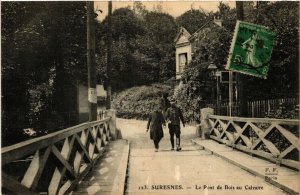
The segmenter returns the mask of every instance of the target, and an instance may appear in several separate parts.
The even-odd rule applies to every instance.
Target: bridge
[[[300,190],[299,157],[300,146],[299,135],[299,120],[289,120],[257,118],[244,118],[209,115],[203,120],[209,128],[207,132],[203,132],[201,137],[196,136],[196,127],[188,126],[182,129],[182,151],[171,151],[168,130],[164,128],[164,137],[160,144],[159,152],[155,152],[153,144],[146,132],[146,121],[117,119],[113,111],[108,111],[103,119],[85,123],[50,134],[10,146],[2,149],[2,194],[72,194],[76,195],[91,194],[126,194],[130,195],[139,194],[255,194],[299,194]]]

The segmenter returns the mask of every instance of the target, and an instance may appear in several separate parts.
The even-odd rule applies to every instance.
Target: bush
[[[185,84],[181,83],[175,90],[174,93],[174,97],[177,101],[177,106],[182,110],[185,121],[190,122],[198,120],[200,120],[200,103],[202,99],[202,98],[201,94],[194,94],[194,91],[191,90],[193,90],[190,86],[189,84]],[[198,84],[197,89],[199,86]]]
[[[268,114],[266,113],[264,117],[267,118],[285,119],[299,119],[299,105],[295,105],[287,103],[280,103],[279,108],[278,108],[274,110],[270,110],[272,111]]]
[[[117,110],[117,117],[123,118],[134,119],[143,119],[143,120],[147,119],[149,115],[159,104],[159,100],[162,95],[162,93],[166,92],[170,94],[172,93],[171,86],[167,85],[159,84],[153,84],[150,86],[145,86],[133,87],[123,91],[117,94],[114,99],[112,103],[112,107]]]

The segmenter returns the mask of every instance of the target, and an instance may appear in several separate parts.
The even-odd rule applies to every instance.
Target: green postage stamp
[[[226,69],[229,70],[266,79],[269,67],[269,62],[271,57],[275,35],[275,33],[270,30],[266,27],[253,24],[241,21],[237,21],[236,27],[229,54],[228,63],[227,61]]]

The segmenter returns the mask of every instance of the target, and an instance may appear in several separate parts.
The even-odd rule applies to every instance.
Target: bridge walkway
[[[83,195],[90,194],[97,195],[95,194],[108,195],[124,195],[124,187],[126,176],[127,165],[129,150],[129,144],[127,140],[118,140],[110,142],[108,147],[103,157],[99,161],[87,175],[78,185],[76,190],[70,194],[77,195]]]
[[[211,152],[215,155],[225,160],[226,161],[231,163],[269,182],[278,187],[292,194],[299,194],[300,190],[300,175],[299,171],[293,170],[289,168],[282,166],[277,165],[269,161],[264,160],[229,147],[223,144],[220,144],[215,141],[211,140],[205,140],[197,138],[192,141],[202,148]]]
[[[232,195],[239,194],[247,194],[251,195],[258,194],[266,194],[273,195],[286,194],[284,191],[270,184],[263,179],[252,174],[230,163],[219,157],[214,155],[209,150],[199,150],[199,146],[190,142],[195,136],[195,128],[190,126],[182,129],[182,151],[178,152],[170,150],[170,144],[168,130],[164,130],[164,137],[160,144],[160,148],[159,152],[155,152],[153,142],[149,139],[149,135],[146,131],[146,121],[128,120],[120,119],[116,122],[122,130],[123,138],[130,141],[129,167],[128,172],[127,186],[125,194],[129,195],[160,194],[158,195],[177,194],[184,195],[193,194],[197,195],[202,194],[208,195],[217,194],[215,195],[224,194]]]
[[[195,139],[195,129],[191,126],[182,129],[182,151],[171,151],[168,130],[164,130],[164,137],[160,144],[160,150],[155,153],[153,142],[149,138],[149,133],[146,133],[146,121],[118,119],[117,123],[122,132],[123,140],[115,141],[111,142],[105,155],[87,176],[79,185],[73,194],[77,195],[90,194],[109,194],[113,195],[117,194],[136,195],[156,194],[163,195],[171,194],[180,195],[194,195],[198,194],[213,195],[236,195],[241,194],[245,195],[263,194],[276,195],[287,194],[287,191],[292,194],[296,194],[299,186],[296,184],[299,180],[297,173],[260,159],[246,155],[214,141]],[[261,170],[271,169],[277,166],[278,174],[278,182],[280,185],[285,178],[290,177],[288,188],[283,188],[279,185],[273,185],[266,181],[265,178],[253,171],[253,167],[257,167]],[[130,153],[128,143],[126,140],[130,141]],[[251,164],[252,168],[247,169]],[[128,176],[125,180],[126,172]]]

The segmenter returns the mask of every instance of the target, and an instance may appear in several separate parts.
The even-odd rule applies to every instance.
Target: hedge
[[[131,119],[139,119],[146,120],[151,112],[159,105],[159,100],[163,93],[167,93],[172,94],[172,90],[171,86],[163,84],[153,84],[149,86],[145,86],[133,87],[116,94],[112,103],[112,107],[117,110],[117,117]]]

